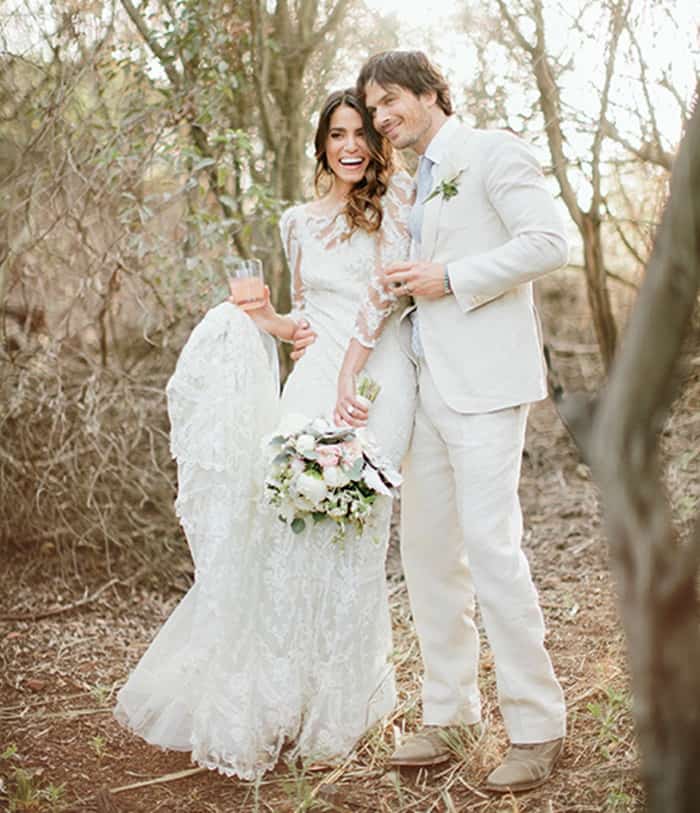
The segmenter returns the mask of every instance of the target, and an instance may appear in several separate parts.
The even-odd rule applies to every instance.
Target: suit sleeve
[[[518,138],[506,133],[494,134],[485,162],[484,185],[487,199],[500,218],[510,236],[506,242],[490,250],[448,263],[447,268],[453,292],[462,310],[467,312],[500,296],[515,287],[533,280],[562,266],[568,260],[568,244],[565,236],[563,223],[551,194],[546,186],[541,168],[528,146]]]

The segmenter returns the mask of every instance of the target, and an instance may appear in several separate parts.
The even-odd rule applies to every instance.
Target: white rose
[[[323,479],[318,476],[304,473],[299,475],[296,481],[296,489],[299,494],[309,500],[315,507],[327,497],[328,490],[326,484]]]
[[[312,421],[311,426],[314,430],[321,433],[326,432],[334,428],[329,421],[322,417],[318,417]]]
[[[289,467],[293,474],[299,474],[304,471],[305,466],[303,461],[298,458],[294,458],[289,462]]]
[[[315,446],[315,440],[313,436],[308,434],[302,434],[297,439],[295,443],[295,447],[300,454],[305,454],[314,450]]]
[[[349,482],[349,478],[344,470],[338,466],[329,466],[324,469],[323,474],[324,479],[328,486],[332,488],[341,487],[345,486]]]
[[[279,423],[275,434],[290,435],[301,431],[306,428],[309,422],[308,418],[302,414],[298,413],[287,413],[282,418]]]

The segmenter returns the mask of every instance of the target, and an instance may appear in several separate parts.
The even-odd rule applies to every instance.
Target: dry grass
[[[551,781],[541,789],[513,797],[498,797],[483,792],[482,781],[506,749],[506,739],[495,700],[493,660],[485,645],[481,667],[486,729],[480,736],[455,738],[453,761],[437,769],[395,772],[387,770],[386,759],[401,734],[419,725],[420,660],[398,556],[392,545],[388,568],[400,699],[394,714],[367,734],[347,763],[332,769],[312,770],[310,766],[281,766],[257,785],[224,778],[214,773],[190,773],[189,755],[152,749],[120,728],[109,715],[115,691],[186,587],[187,578],[155,588],[139,580],[111,585],[95,602],[76,611],[38,621],[13,622],[1,625],[4,709],[0,714],[0,752],[14,743],[18,752],[1,763],[9,798],[17,790],[16,767],[29,772],[35,796],[65,785],[58,801],[38,800],[38,806],[21,808],[51,811],[167,811],[171,813],[300,813],[304,811],[428,812],[543,813],[558,811],[641,811],[643,804],[637,772],[623,644],[606,563],[595,490],[549,404],[541,404],[533,411],[523,475],[522,497],[527,519],[526,544],[548,623],[550,649],[567,696],[571,727],[562,763]],[[80,580],[57,577],[42,585],[39,566],[29,567],[16,559],[3,577],[6,611],[63,603],[79,594]],[[186,771],[180,779],[152,785],[142,782]],[[107,791],[136,784],[141,786],[110,795]]]
[[[481,783],[508,746],[495,698],[494,660],[484,642],[480,673],[486,728],[477,738],[456,737],[453,760],[436,770],[388,771],[386,759],[400,737],[420,725],[420,659],[396,545],[391,545],[388,568],[400,700],[393,715],[368,733],[345,764],[331,768],[283,764],[255,785],[192,769],[188,755],[151,748],[119,727],[110,715],[115,692],[191,581],[190,563],[172,511],[174,472],[169,461],[163,395],[165,361],[143,362],[127,375],[95,372],[47,353],[11,367],[3,360],[0,469],[2,543],[6,566],[0,573],[0,778],[0,803],[19,811],[218,813],[301,813],[305,811],[544,813],[590,811],[633,813],[644,809],[632,723],[623,634],[619,624],[595,488],[549,402],[536,405],[531,414],[521,488],[526,524],[525,543],[547,622],[549,647],[568,700],[569,733],[562,761],[552,780],[540,789],[511,798],[485,794]],[[685,389],[664,431],[668,486],[681,532],[689,528],[700,498],[700,356],[690,349],[684,375]],[[565,294],[544,298],[543,312],[563,379],[576,387],[593,388],[600,373],[589,328],[578,301],[564,285]],[[555,320],[563,306],[573,317],[562,324]],[[55,615],[46,611],[73,605],[73,609]]]
[[[95,566],[111,578],[115,559],[127,559],[131,568],[163,556],[179,538],[178,526],[171,507],[175,489],[175,469],[170,460],[164,390],[166,359],[161,355],[157,366],[146,361],[125,372],[91,366],[73,355],[45,349],[24,356],[0,357],[0,537],[0,551],[8,555],[19,550],[78,575]]]

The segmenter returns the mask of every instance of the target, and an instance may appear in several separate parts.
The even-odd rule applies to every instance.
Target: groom
[[[479,635],[473,619],[476,596],[494,657],[499,703],[512,745],[503,762],[488,776],[487,787],[498,792],[530,789],[547,780],[562,750],[566,714],[563,696],[544,645],[544,623],[526,559],[521,548],[522,522],[518,485],[529,403],[544,398],[547,391],[538,320],[533,301],[532,280],[561,266],[567,259],[567,244],[562,223],[537,163],[525,143],[505,132],[471,129],[455,120],[447,82],[422,52],[393,51],[373,56],[362,68],[357,85],[377,129],[398,149],[410,148],[420,155],[416,201],[409,220],[415,261],[394,265],[385,272],[387,282],[413,297],[416,305],[402,322],[408,348],[419,369],[418,409],[411,447],[405,464],[402,494],[402,559],[425,670],[422,694],[424,728],[397,748],[390,761],[396,765],[436,764],[449,758],[443,727],[480,721],[478,678]]]
[[[529,403],[547,396],[538,320],[533,303],[532,280],[561,266],[568,259],[563,227],[537,162],[523,142],[506,132],[476,130],[460,124],[453,115],[449,89],[439,70],[420,52],[393,51],[373,56],[362,68],[357,85],[377,129],[398,149],[410,148],[420,155],[416,201],[409,218],[415,260],[385,270],[385,282],[416,301],[401,320],[404,345],[418,367],[419,393],[414,435],[403,469],[401,542],[403,565],[425,671],[422,694],[424,727],[401,745],[390,758],[393,765],[422,766],[447,761],[446,727],[479,723],[481,715],[478,679],[479,636],[474,620],[475,596],[494,655],[499,702],[512,747],[487,780],[488,789],[504,792],[526,790],[547,781],[562,750],[566,714],[563,696],[544,645],[544,623],[526,559],[521,549],[522,518],[517,491]],[[295,339],[295,356],[313,339],[301,332]]]

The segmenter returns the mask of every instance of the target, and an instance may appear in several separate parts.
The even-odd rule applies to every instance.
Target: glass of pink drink
[[[261,260],[255,258],[249,259],[236,258],[231,261],[228,269],[228,282],[232,297],[236,304],[243,310],[250,310],[261,307],[264,303],[265,298],[264,289],[264,280]]]

